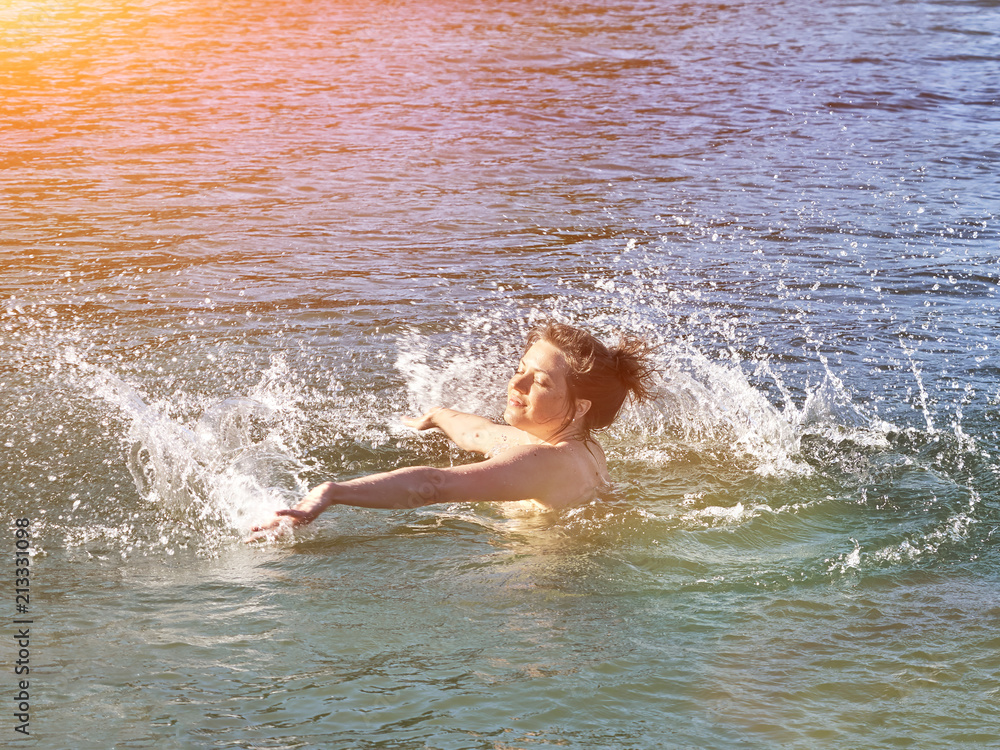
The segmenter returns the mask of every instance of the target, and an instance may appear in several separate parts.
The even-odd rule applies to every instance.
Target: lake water
[[[992,0],[558,1],[350,0],[6,0],[0,11],[0,504],[6,523],[1,742],[52,748],[809,748],[1000,747],[1000,7]],[[548,316],[587,326],[608,340],[624,329],[661,344],[659,396],[601,436],[617,486],[612,496],[584,509],[534,515],[474,504],[385,512],[336,507],[293,540],[251,547],[241,543],[249,528],[320,481],[415,465],[473,461],[438,435],[407,431],[398,418],[440,404],[499,417],[505,384],[530,322]],[[30,601],[17,611],[16,518],[29,523]],[[22,628],[30,628],[30,674],[15,674]]]

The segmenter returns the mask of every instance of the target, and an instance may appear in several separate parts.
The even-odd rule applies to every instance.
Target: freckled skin
[[[599,487],[609,480],[604,453],[593,440],[585,444],[577,422],[590,408],[590,401],[578,401],[571,414],[567,383],[569,367],[560,349],[543,340],[532,345],[522,358],[508,384],[504,424],[497,424],[478,416],[441,408],[433,409],[419,417],[403,419],[405,424],[417,430],[439,428],[461,448],[487,456],[482,462],[449,468],[412,467],[342,482],[327,482],[316,486],[295,508],[278,511],[272,520],[255,528],[247,541],[270,539],[289,532],[293,527],[310,523],[332,504],[385,509],[412,508],[438,503],[536,501],[549,508],[570,507],[593,500]]]

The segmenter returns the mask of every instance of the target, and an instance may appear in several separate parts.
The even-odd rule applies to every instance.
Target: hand
[[[443,411],[443,407],[436,407],[429,410],[419,417],[404,417],[401,419],[402,423],[416,430],[421,431],[433,428],[438,426],[435,420],[435,416],[440,412]]]
[[[243,541],[247,544],[263,541],[274,541],[291,533],[296,522],[295,517],[287,518],[285,514],[290,513],[289,509],[276,511],[274,518],[267,523],[255,526],[251,528],[252,533]]]
[[[299,503],[292,509],[281,509],[275,512],[275,517],[266,523],[251,528],[252,534],[244,541],[248,543],[260,541],[272,541],[287,535],[292,532],[295,527],[310,524],[329,505],[326,496],[333,484],[328,482],[317,486]]]

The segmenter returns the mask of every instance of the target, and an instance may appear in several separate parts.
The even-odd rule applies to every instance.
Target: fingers
[[[273,541],[282,536],[282,532],[279,530],[266,529],[257,527],[251,530],[254,532],[244,540],[244,543],[249,544],[261,541]]]
[[[274,540],[290,533],[295,526],[307,524],[314,520],[314,514],[300,509],[292,508],[290,509],[280,509],[275,512],[275,518],[268,522],[252,527],[250,536],[243,541],[249,543],[264,540]]]
[[[244,540],[245,543],[252,543],[260,541],[273,541],[289,533],[291,529],[290,523],[281,518],[275,518],[269,522],[251,527],[251,535]],[[275,515],[279,515],[282,511],[278,511]]]
[[[436,426],[434,418],[437,413],[442,411],[442,407],[434,407],[418,417],[402,417],[401,420],[403,424],[419,431],[430,429]]]

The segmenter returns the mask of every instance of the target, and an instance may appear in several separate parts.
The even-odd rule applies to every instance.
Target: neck
[[[533,436],[545,443],[553,444],[573,440],[584,440],[585,436],[581,427],[580,427],[575,420],[566,425],[561,426],[549,435],[533,433]]]

